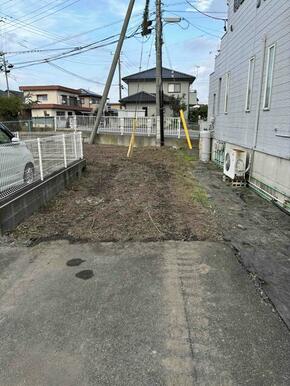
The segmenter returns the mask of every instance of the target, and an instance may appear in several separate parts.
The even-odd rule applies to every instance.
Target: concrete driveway
[[[245,270],[241,267],[232,251],[226,244],[210,242],[108,243],[92,244],[70,244],[64,240],[37,245],[32,248],[0,247],[0,386],[28,385],[33,386],[158,385],[206,385],[210,386],[247,385],[290,385],[290,333],[269,305],[262,300]]]

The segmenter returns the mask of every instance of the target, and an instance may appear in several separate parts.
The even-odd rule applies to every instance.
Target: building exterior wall
[[[49,116],[53,117],[55,114],[55,110],[49,109],[33,109],[32,108],[31,113],[32,118],[40,117],[44,117],[45,115],[45,111],[47,114],[47,116]]]
[[[92,103],[92,99],[95,97],[85,95],[81,96],[76,89],[76,92],[70,92],[66,90],[57,90],[44,89],[43,86],[40,90],[24,91],[24,98],[27,103],[32,102],[37,103],[37,107],[31,107],[31,117],[57,116],[59,112],[65,116],[79,114],[85,114],[87,115],[92,114],[99,105],[99,98],[95,98],[97,103]],[[46,95],[46,100],[38,100],[38,95],[42,96]],[[53,109],[47,105],[59,105]],[[67,97],[66,103],[63,103],[63,97]],[[41,107],[43,104],[43,110]]]
[[[229,0],[229,12],[228,31],[221,40],[220,54],[216,57],[215,70],[210,79],[209,104],[209,118],[214,117],[215,139],[220,140],[255,151],[251,176],[277,189],[282,190],[289,196],[290,185],[289,170],[285,175],[285,170],[290,168],[290,42],[290,5],[289,0],[279,0],[279,4],[274,0],[264,0],[257,9],[257,1],[243,0],[238,10],[234,13],[234,0]],[[275,45],[274,70],[273,75],[272,92],[269,109],[264,109],[264,98],[266,82],[268,50],[271,45]],[[245,110],[247,92],[249,63],[250,58],[254,58],[254,65],[251,104],[250,111]],[[227,112],[224,111],[227,73],[228,75],[228,107]]]
[[[187,105],[186,115],[188,115],[190,100],[190,82],[186,81],[173,80],[172,81],[164,80],[163,83],[163,90],[165,95],[178,97],[182,99],[182,101]],[[146,81],[141,82],[135,81],[128,81],[128,96],[133,95],[141,91],[156,94],[156,81]],[[176,83],[180,84],[180,92],[176,92],[172,93],[168,91],[168,86],[172,83]],[[172,116],[172,112],[170,108],[165,108],[165,113]],[[154,114],[155,116],[155,111]]]
[[[135,110],[139,111],[143,110],[144,107],[147,107],[147,116],[150,117],[156,116],[156,105],[152,103],[148,103],[148,104],[145,103],[139,104],[138,103],[136,107],[136,103],[128,103],[125,105],[125,109],[129,111],[135,111]],[[165,105],[164,108],[164,115],[168,117],[171,116],[172,116],[172,111],[168,105]]]
[[[42,91],[44,90],[40,90],[38,91],[24,91],[24,97],[25,101],[37,102],[37,95],[47,95],[47,101],[43,102],[39,102],[38,104],[44,103],[47,104],[53,104],[57,103],[57,99],[58,91],[56,90],[50,90]]]
[[[142,108],[147,108],[147,116],[150,117],[155,116],[156,114],[156,108],[155,104],[150,103],[146,104],[147,103],[137,104],[136,106],[136,103],[128,103],[125,105],[125,109],[129,111],[136,111],[134,110],[140,111],[144,109]]]
[[[97,109],[99,105],[100,101],[100,99],[98,98],[91,98],[93,97],[87,96],[80,96],[82,106],[88,108],[92,109],[93,111]],[[97,103],[93,103],[93,99],[97,99],[96,100]]]

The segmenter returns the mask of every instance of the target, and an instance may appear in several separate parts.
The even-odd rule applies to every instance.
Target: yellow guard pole
[[[127,154],[127,157],[130,158],[132,154],[135,142],[135,133],[137,125],[137,120],[135,117],[133,123],[133,128],[131,137],[129,146]]]
[[[188,130],[183,110],[180,110],[180,115],[183,127],[185,132],[188,145],[188,146],[190,150],[192,149],[192,145]]]

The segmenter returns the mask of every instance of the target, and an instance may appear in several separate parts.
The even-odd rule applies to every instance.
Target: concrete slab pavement
[[[71,244],[65,240],[38,245],[32,248],[0,248],[1,271],[0,276],[0,374],[1,386],[27,385],[31,386],[160,385],[290,385],[290,333],[272,308],[261,299],[244,269],[239,265],[231,248],[224,243],[190,242]]]

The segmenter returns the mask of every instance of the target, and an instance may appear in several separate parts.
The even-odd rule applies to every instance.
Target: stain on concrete
[[[91,270],[84,270],[79,272],[75,275],[75,276],[80,279],[87,280],[93,277],[94,275],[93,271]]]
[[[66,265],[70,267],[79,266],[87,260],[84,260],[79,258],[75,258],[73,259],[69,259],[71,260],[67,261]]]

